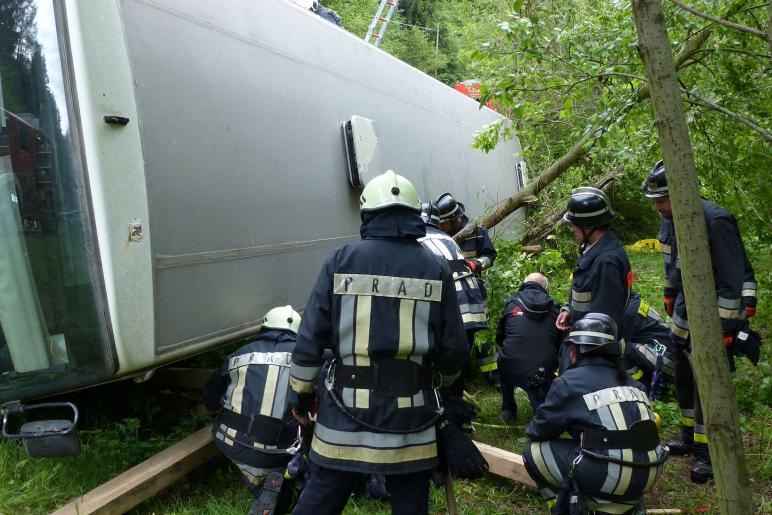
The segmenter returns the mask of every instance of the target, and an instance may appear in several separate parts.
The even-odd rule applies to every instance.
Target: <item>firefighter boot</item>
[[[674,456],[682,456],[694,453],[693,441],[694,435],[694,428],[689,426],[682,426],[682,436],[680,441],[676,440],[668,442],[667,445],[670,450],[670,454]]]
[[[698,484],[705,483],[714,478],[713,474],[709,452],[707,443],[694,443],[694,452],[696,459],[691,472],[691,481]]]

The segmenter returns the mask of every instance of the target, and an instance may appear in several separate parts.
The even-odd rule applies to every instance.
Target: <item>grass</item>
[[[149,391],[141,386],[125,383],[93,391],[93,395],[79,401],[85,412],[81,433],[84,452],[76,458],[36,460],[28,458],[19,442],[0,441],[0,515],[47,513],[82,494],[189,434],[206,422],[193,411],[193,402],[168,392]],[[767,343],[762,350],[762,362],[755,368],[745,360],[740,360],[735,380],[748,467],[751,474],[755,513],[772,513],[772,367]],[[244,514],[252,500],[241,483],[238,471],[224,459],[214,459],[162,493],[132,510],[137,514]],[[478,482],[456,481],[455,490],[459,512],[465,514],[548,513],[537,493],[505,480],[489,477]],[[717,513],[715,485],[694,485],[688,478],[692,460],[673,457],[666,465],[663,475],[645,499],[648,508],[679,508],[697,512]],[[523,393],[518,392],[519,417],[514,428],[504,430],[480,427],[474,438],[519,454],[526,442],[523,433],[530,416],[530,407]],[[630,252],[638,292],[654,306],[660,297],[661,260],[655,252]],[[768,288],[772,281],[772,258],[756,264],[760,304],[754,325],[767,339],[772,311],[768,304]],[[499,425],[500,398],[497,391],[481,382],[472,382],[471,390],[480,405],[479,422]],[[655,404],[664,422],[661,435],[664,440],[678,436],[679,412],[675,399]],[[353,498],[346,508],[345,514],[389,514],[388,505],[376,501]],[[432,488],[430,509],[432,513],[445,513],[446,506],[443,488]],[[496,267],[507,266],[502,260]]]

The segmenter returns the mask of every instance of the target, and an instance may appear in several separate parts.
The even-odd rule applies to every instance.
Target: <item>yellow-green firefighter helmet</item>
[[[262,328],[266,329],[270,328],[275,329],[285,329],[297,333],[299,328],[301,317],[289,304],[285,306],[275,307],[267,312],[262,321]]]
[[[403,206],[411,209],[419,213],[421,212],[421,205],[417,191],[413,185],[404,177],[397,174],[393,170],[389,170],[384,173],[373,178],[366,185],[360,197],[360,211],[370,211],[399,206]]]

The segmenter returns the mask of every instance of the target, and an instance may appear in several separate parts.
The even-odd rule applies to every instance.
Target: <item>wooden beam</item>
[[[532,488],[536,488],[536,484],[526,470],[524,464],[522,456],[476,441],[474,442],[488,463],[490,473],[521,483]]]
[[[209,425],[100,486],[56,511],[53,515],[122,514],[159,492],[217,454],[211,435],[212,427]]]

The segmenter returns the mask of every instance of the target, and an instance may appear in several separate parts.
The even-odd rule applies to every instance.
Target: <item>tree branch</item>
[[[680,0],[669,0],[682,9],[696,16],[726,27],[751,34],[769,42],[768,35],[762,31],[754,28],[732,22],[725,19],[704,13],[692,7],[686,5]]]
[[[573,166],[586,156],[597,142],[609,129],[612,125],[620,121],[637,104],[650,97],[650,92],[648,84],[644,84],[630,97],[623,107],[619,109],[607,124],[596,124],[589,129],[581,139],[577,142],[561,157],[524,188],[502,202],[488,216],[479,216],[469,221],[465,227],[454,236],[455,242],[460,242],[469,237],[481,225],[488,228],[492,228],[516,210],[525,205],[535,203],[538,199],[536,195],[565,171]],[[698,32],[694,38],[689,39],[685,46],[672,58],[677,68],[685,67],[684,63],[702,46],[712,33],[711,28],[707,27]],[[737,9],[739,1],[735,1],[729,10]]]
[[[763,128],[751,120],[711,101],[696,94],[684,88],[680,88],[682,92],[686,93],[687,97],[685,101],[691,104],[698,105],[723,114],[732,119],[748,127],[759,134],[767,141],[772,142],[772,135]]]
[[[530,227],[520,239],[520,243],[524,244],[541,241],[564,223],[563,218],[565,210],[561,210],[550,215],[537,224]],[[611,186],[617,177],[621,176],[624,171],[624,165],[619,165],[615,170],[601,178],[594,186],[599,189],[606,190]]]

